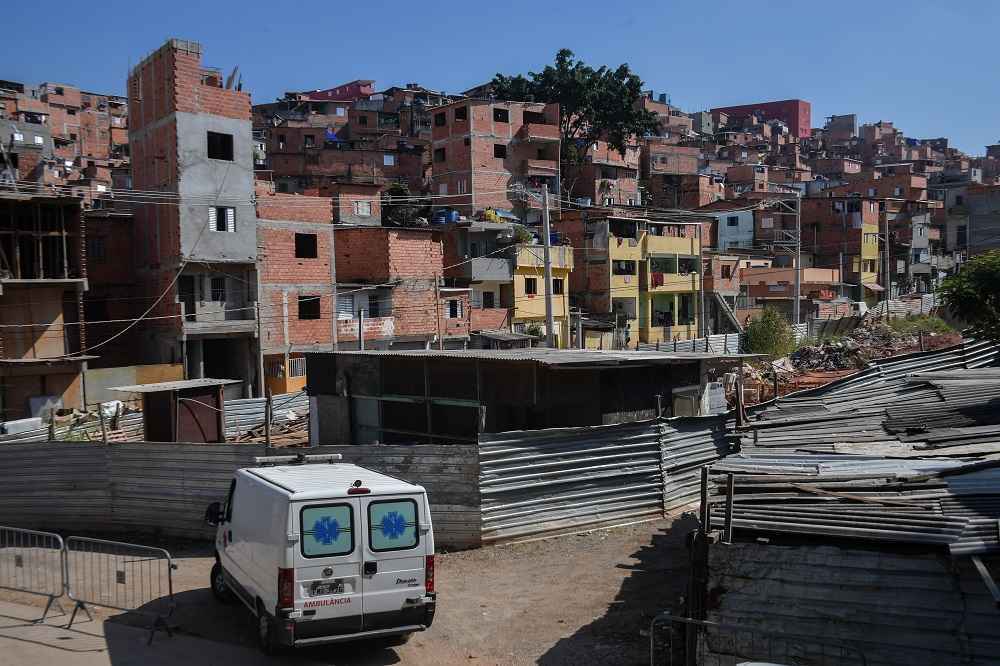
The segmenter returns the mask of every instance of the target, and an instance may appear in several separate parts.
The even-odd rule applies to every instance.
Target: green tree
[[[584,163],[588,148],[598,140],[605,140],[612,149],[624,156],[627,147],[635,138],[656,132],[660,124],[656,115],[641,106],[643,82],[625,63],[613,69],[603,66],[596,69],[575,58],[572,51],[562,48],[556,55],[554,65],[548,65],[542,71],[510,76],[498,73],[491,83],[493,92],[499,99],[560,103],[561,159],[564,172],[564,190],[568,195]]]
[[[413,225],[415,218],[429,215],[430,201],[426,199],[415,199],[406,184],[398,183],[391,183],[382,193],[381,209],[382,221],[384,225],[395,226]]]
[[[744,345],[748,353],[766,354],[772,359],[787,356],[795,347],[794,333],[788,320],[777,310],[770,308],[764,308],[761,317],[750,322],[745,328]]]
[[[975,257],[962,265],[960,272],[945,279],[939,291],[944,304],[955,317],[967,323],[975,337],[1000,342],[1000,250],[991,250]]]

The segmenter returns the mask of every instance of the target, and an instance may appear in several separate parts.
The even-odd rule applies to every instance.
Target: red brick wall
[[[338,228],[336,232],[336,263],[338,281],[370,281],[375,282],[389,278],[389,252],[386,237],[389,231],[377,228],[363,229]]]
[[[255,183],[257,217],[264,219],[282,221],[288,221],[318,223],[331,223],[333,219],[333,200],[329,197],[307,196],[296,194],[274,193],[272,183],[257,181]]]
[[[495,330],[508,329],[510,325],[509,318],[509,311],[504,308],[472,308],[470,320],[470,331]]]
[[[259,246],[263,247],[263,257],[259,264],[259,268],[262,284],[297,284],[330,283],[330,238],[328,226],[317,227],[314,231],[297,228],[269,228],[259,224],[257,234]],[[317,243],[317,258],[295,258],[295,233],[315,233]]]

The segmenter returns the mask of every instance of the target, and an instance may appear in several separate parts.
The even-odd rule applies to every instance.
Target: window
[[[217,232],[235,232],[235,209],[231,207],[209,207],[208,211],[209,215],[209,222],[210,230]]]
[[[495,307],[495,296],[494,292],[483,292],[482,297],[482,308],[486,309]]]
[[[509,112],[507,109],[499,108],[493,108],[493,118],[494,122],[505,123],[509,123]]]
[[[434,150],[433,155],[434,162],[445,162],[446,153],[444,148],[438,148]]]
[[[221,302],[226,301],[226,277],[212,277],[210,287],[212,301]]]
[[[468,187],[466,179],[460,179],[457,184],[458,188],[458,194],[464,194],[468,193]]]
[[[289,377],[302,377],[306,376],[306,357],[293,357],[289,359]]]
[[[964,247],[968,245],[967,236],[967,225],[956,226],[956,245],[959,247]]]
[[[553,295],[562,295],[564,292],[564,280],[561,278],[553,278],[552,283],[552,291]]]
[[[463,305],[461,300],[458,299],[448,300],[448,309],[445,317],[454,319],[463,317]]]
[[[354,297],[350,294],[338,295],[336,303],[337,317],[338,320],[349,320],[354,318]]]
[[[56,86],[54,90],[55,91],[55,95],[64,95],[64,87],[60,87]]]
[[[315,146],[315,139],[314,135],[304,135],[303,138],[305,148],[310,148]]]
[[[233,146],[233,135],[224,133],[212,132],[210,130],[207,134],[207,150],[209,158],[218,160],[233,161],[234,157]]]
[[[681,325],[689,325],[695,323],[694,304],[694,297],[690,294],[681,294],[679,297],[679,310],[678,323]]]
[[[614,275],[627,275],[631,276],[636,274],[636,262],[629,260],[615,260],[612,265],[612,271]]]
[[[613,197],[605,197],[603,200],[603,204],[606,206],[613,206],[615,202]]]
[[[867,195],[871,197],[873,197],[877,195],[877,189],[873,187],[869,187],[867,191]]]
[[[525,286],[525,294],[530,296],[531,295],[537,295],[537,278],[525,278],[524,282]]]
[[[375,293],[367,295],[367,306],[368,304],[367,315],[370,317],[383,317],[382,310],[378,295]]]
[[[67,114],[71,116],[75,116],[76,114],[76,110],[72,109],[67,109]]]
[[[411,499],[372,501],[368,506],[369,545],[372,551],[379,552],[415,548],[419,542],[419,530],[416,501]]]
[[[727,227],[737,227],[739,224],[739,216],[727,216]]]
[[[286,141],[286,136],[283,134],[279,135],[278,136],[278,149],[280,150],[284,150]]]
[[[901,196],[903,193],[903,188],[898,186],[894,188],[894,196]]]
[[[44,143],[44,138],[41,136],[36,136],[38,135],[34,136],[34,143],[38,145],[43,145]]]
[[[729,265],[721,265],[721,277],[724,279],[731,279],[732,275],[732,267]]]
[[[70,140],[75,141],[76,141],[78,137],[76,133],[70,133],[69,136]]]
[[[87,237],[87,261],[96,264],[102,264],[106,262],[106,252],[105,237]]]
[[[446,113],[442,112],[434,115],[434,126],[446,126],[447,120]]]
[[[395,156],[392,154],[383,154],[383,166],[394,166],[396,162]]]
[[[438,187],[438,191],[439,195],[447,195],[448,193],[448,187],[447,183],[440,183]]]
[[[23,142],[24,140],[24,136],[23,134],[18,132],[14,132],[13,135],[13,141],[18,142]]]
[[[368,124],[368,119],[367,115],[359,115],[358,118],[358,124],[361,126],[367,126]]]
[[[327,557],[350,554],[355,549],[353,529],[353,511],[349,504],[303,506],[300,512],[301,550],[302,555],[307,558]]]
[[[315,295],[299,295],[298,300],[298,319],[303,320],[316,320],[320,319],[320,297]]]
[[[295,233],[294,237],[295,249],[295,258],[317,258],[317,238],[316,234],[300,233]]]
[[[494,144],[493,148],[494,158],[507,158],[507,146],[503,144]]]
[[[354,214],[361,217],[370,217],[372,213],[371,208],[372,204],[370,200],[358,200],[354,202]]]
[[[455,109],[454,113],[454,117],[455,121],[466,121],[468,117],[468,107],[463,106]]]
[[[339,117],[342,117],[346,115],[346,111],[345,107],[336,107],[335,111],[335,115]]]
[[[960,206],[964,204],[964,197],[961,195],[956,195],[955,198],[955,204],[956,206]]]

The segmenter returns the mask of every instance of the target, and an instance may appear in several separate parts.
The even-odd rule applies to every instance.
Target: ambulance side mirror
[[[206,509],[204,519],[206,524],[213,526],[217,526],[223,521],[224,517],[221,504],[220,502],[212,502]]]

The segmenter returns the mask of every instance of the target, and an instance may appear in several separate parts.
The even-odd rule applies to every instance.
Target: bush
[[[790,324],[779,311],[769,308],[765,308],[760,318],[751,321],[745,330],[744,345],[748,353],[766,354],[772,359],[783,357],[791,353],[795,348],[794,334]]]
[[[942,334],[954,332],[954,329],[940,318],[927,315],[919,315],[902,318],[890,319],[887,324],[892,330],[903,335],[914,335],[920,333],[931,333]]]

